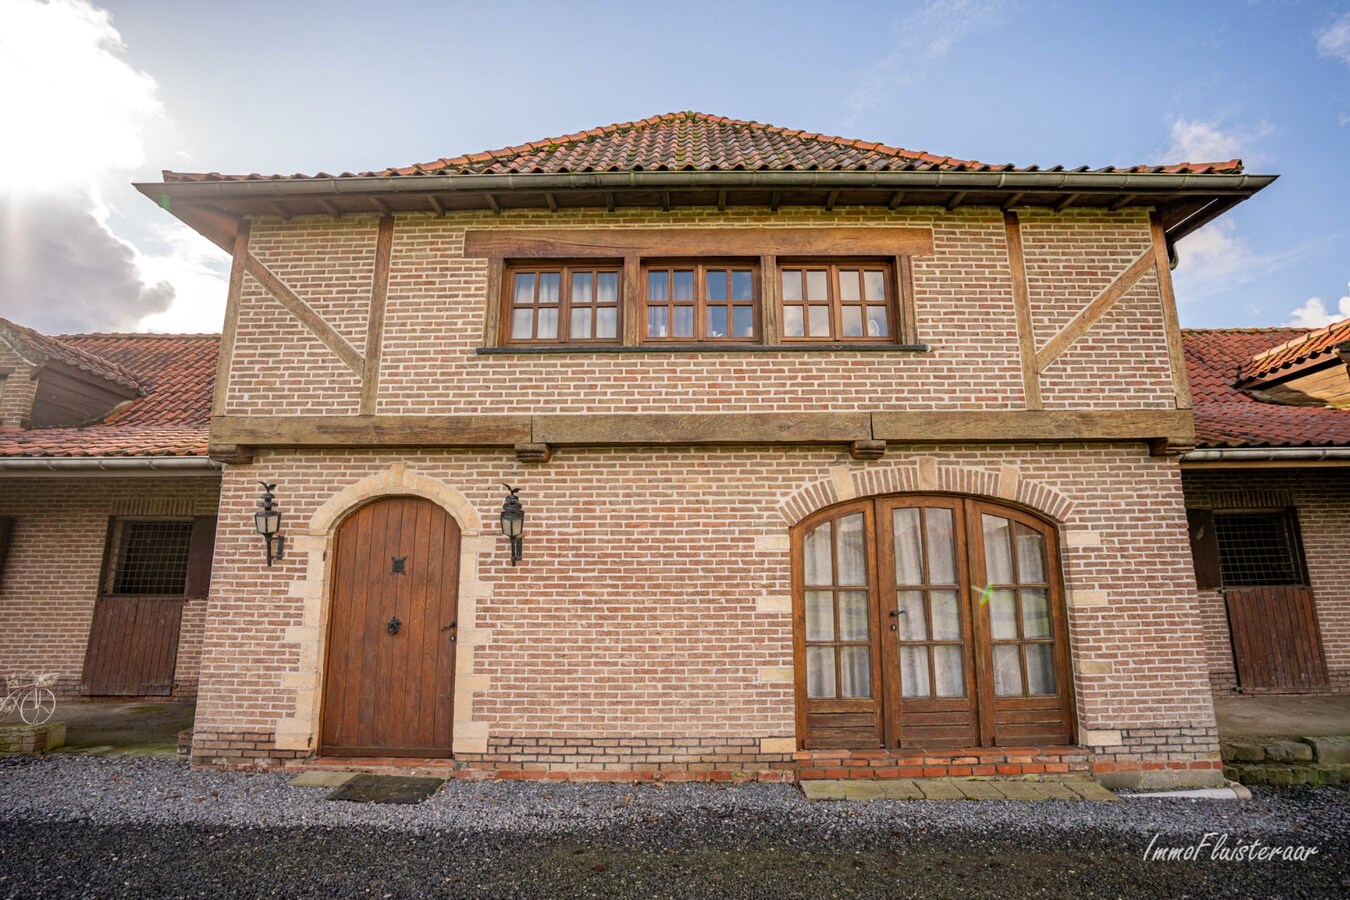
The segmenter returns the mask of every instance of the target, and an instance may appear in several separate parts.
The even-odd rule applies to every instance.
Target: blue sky
[[[23,301],[0,273],[0,313],[50,327],[215,330],[223,307],[223,259],[126,186],[169,168],[191,171],[335,172],[408,164],[675,110],[691,109],[993,162],[1101,166],[1242,156],[1252,172],[1281,174],[1275,185],[1182,244],[1177,283],[1184,325],[1249,326],[1318,321],[1317,311],[1350,313],[1350,2],[1076,3],[1063,2],[771,3],[422,3],[108,2],[94,9],[59,0],[54,4],[88,26],[39,26],[56,47],[31,64],[79,72],[96,62],[106,77],[80,78],[87,89],[58,92],[40,107],[29,156],[56,153],[48,144],[67,132],[96,172],[79,186],[103,229],[130,248],[130,297],[75,305],[62,297],[90,292],[56,254],[49,270],[31,250],[24,267],[58,293]],[[124,124],[141,149],[102,162],[120,143],[78,126],[82,105],[105,111],[126,105]],[[9,221],[62,203],[33,200],[67,188],[40,185],[10,182]],[[0,0],[0,33],[7,16],[27,24],[37,0]],[[133,88],[98,94],[120,65]],[[28,70],[24,79],[40,97],[56,79]]]

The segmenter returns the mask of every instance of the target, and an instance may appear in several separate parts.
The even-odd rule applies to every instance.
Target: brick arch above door
[[[489,676],[475,672],[476,650],[489,644],[492,631],[479,625],[477,601],[491,597],[491,586],[479,580],[480,563],[493,548],[493,537],[483,533],[482,519],[467,498],[452,486],[408,468],[404,463],[392,463],[388,468],[340,488],[316,510],[305,528],[293,530],[288,550],[306,560],[305,577],[292,584],[292,596],[303,603],[303,624],[286,628],[285,641],[299,645],[299,665],[283,677],[284,684],[295,689],[291,714],[276,722],[277,749],[317,750],[330,593],[330,565],[337,526],[352,512],[380,496],[412,496],[425,498],[444,508],[457,522],[462,533],[459,573],[459,621],[454,698],[453,753],[485,753],[488,736],[485,723],[474,719],[474,696],[489,689]]]
[[[842,465],[831,468],[827,477],[808,482],[786,496],[777,507],[784,525],[793,526],[822,509],[856,498],[900,493],[937,492],[983,497],[1024,507],[1059,526],[1068,519],[1074,504],[1067,496],[1038,480],[1025,477],[1017,465],[1004,465],[994,468],[944,464],[933,457],[921,457],[914,461]]]

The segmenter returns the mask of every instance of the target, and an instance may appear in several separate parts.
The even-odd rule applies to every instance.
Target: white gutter
[[[1279,461],[1302,462],[1334,461],[1339,460],[1350,461],[1350,447],[1298,448],[1235,448],[1201,449],[1187,452],[1180,457],[1181,463],[1208,462],[1274,462]]]
[[[95,474],[99,473],[126,474],[179,473],[212,474],[219,470],[221,465],[205,456],[146,456],[142,457],[0,457],[0,474]]]

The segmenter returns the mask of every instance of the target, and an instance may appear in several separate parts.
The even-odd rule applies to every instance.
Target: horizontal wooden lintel
[[[632,254],[654,257],[711,256],[759,257],[766,254],[781,256],[883,256],[931,254],[934,235],[929,227],[739,227],[735,228],[644,228],[600,229],[497,228],[468,230],[465,237],[464,256],[471,257],[550,258],[577,257],[621,257]]]
[[[585,414],[426,416],[223,416],[212,418],[211,445],[249,447],[514,447],[524,444],[568,446],[839,444],[879,441],[906,444],[1147,441],[1187,448],[1194,445],[1193,420],[1188,410],[1037,411],[929,411],[817,413]]]

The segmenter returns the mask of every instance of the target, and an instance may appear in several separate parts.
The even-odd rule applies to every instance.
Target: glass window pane
[[[733,308],[733,323],[734,337],[754,337],[754,320],[753,307],[739,306]]]
[[[840,294],[841,301],[846,303],[851,302],[857,303],[860,299],[860,274],[858,270],[840,270],[839,274]]]
[[[800,270],[790,269],[782,271],[782,296],[785,301],[802,301],[802,283]]]
[[[933,647],[935,673],[934,684],[934,695],[941,697],[960,697],[965,695],[964,673],[962,647],[946,645]]]
[[[547,272],[539,274],[539,292],[538,303],[543,304],[555,304],[559,303],[561,280],[561,273],[555,272]]]
[[[516,273],[514,282],[513,301],[516,305],[531,305],[534,301],[534,273]]]
[[[586,272],[573,273],[571,303],[576,304],[588,304],[594,301],[592,273]]]
[[[667,337],[667,310],[664,308],[648,308],[648,336],[653,337]]]
[[[602,272],[597,274],[597,300],[601,303],[617,303],[618,295],[618,272]]]
[[[617,307],[602,307],[597,309],[596,338],[613,338],[617,336]]]
[[[926,697],[931,695],[928,662],[928,648],[921,646],[905,646],[901,648],[900,658],[902,697]]]
[[[834,641],[834,618],[833,593],[829,591],[808,591],[805,595],[806,641]]]
[[[860,307],[853,306],[842,308],[842,337],[859,337],[863,335],[862,311]]]
[[[822,301],[828,299],[828,272],[821,270],[812,270],[807,272],[807,299]]]
[[[784,310],[784,335],[790,337],[804,337],[804,329],[803,308],[799,306],[786,306]]]
[[[723,301],[727,299],[727,271],[720,269],[706,270],[705,276],[706,282],[706,299],[714,301]]]
[[[1025,645],[1027,668],[1028,688],[1027,693],[1034,695],[1054,694],[1056,692],[1052,645],[1047,643],[1034,643]]]
[[[804,541],[804,583],[809,586],[829,586],[834,583],[833,578],[831,557],[832,522],[827,521],[807,532]]]
[[[867,698],[871,696],[870,648],[866,646],[839,647],[841,670],[841,698]]]
[[[953,515],[951,509],[941,508],[929,508],[925,510],[926,535],[929,571],[928,583],[936,585],[956,584],[955,565],[955,550],[953,534]]]
[[[897,598],[899,615],[898,620],[899,627],[898,631],[900,640],[909,641],[921,641],[927,639],[927,627],[924,608],[924,593],[920,591],[900,591]]]
[[[1010,541],[1010,522],[1006,518],[988,515],[982,515],[982,522],[987,579],[989,584],[1009,584],[1013,583]]]
[[[648,277],[647,300],[652,301],[666,301],[668,297],[668,270],[649,270]]]
[[[863,513],[856,513],[839,518],[836,525],[837,541],[837,579],[835,583],[841,585],[866,585],[867,580],[863,525]]]
[[[916,508],[898,508],[893,510],[892,517],[896,579],[898,585],[917,585],[926,583],[923,575],[920,539],[920,511]]]
[[[585,339],[591,337],[591,310],[588,306],[571,309],[570,335],[571,339]]]
[[[874,306],[867,308],[868,320],[867,332],[870,337],[884,337],[889,335],[889,318],[887,308]]]
[[[864,276],[864,298],[869,301],[877,301],[886,299],[885,273],[881,271],[865,271]]]
[[[988,595],[989,612],[992,637],[996,640],[1016,640],[1018,636],[1017,631],[1015,593],[1012,589],[990,589]]]
[[[1021,593],[1021,598],[1023,629],[1023,637],[1028,638],[1049,637],[1051,633],[1051,626],[1049,613],[1047,592],[1043,589],[1024,589]]]
[[[829,308],[824,306],[810,306],[809,311],[809,332],[811,337],[826,337],[830,336]]]
[[[867,641],[870,635],[868,593],[864,591],[839,591],[839,641]]]
[[[1017,696],[1022,694],[1022,678],[1021,674],[1019,646],[1015,644],[993,645],[995,692],[997,696]]]
[[[533,311],[530,307],[523,309],[514,309],[512,316],[512,337],[518,339],[528,339],[532,338],[533,316]]]
[[[929,593],[932,623],[932,635],[934,640],[961,640],[961,629],[958,602],[958,595],[956,591],[934,590]]]
[[[708,313],[707,332],[707,338],[718,338],[727,337],[727,308],[723,306],[710,306],[706,308]]]
[[[837,697],[834,658],[834,647],[807,647],[807,678],[808,698],[833,698]]]
[[[674,311],[673,336],[678,337],[692,337],[694,332],[694,309],[691,305],[686,307],[676,307]]]
[[[694,298],[694,270],[675,270],[674,277],[673,299],[678,302],[691,302]]]
[[[1018,567],[1019,583],[1040,583],[1046,581],[1045,570],[1045,555],[1044,538],[1040,533],[1020,523],[1015,523],[1014,528]]]
[[[748,270],[737,270],[732,273],[732,299],[746,301],[753,299],[753,273]]]
[[[538,311],[537,337],[541,339],[557,337],[558,311],[556,307],[550,308],[541,307]]]

